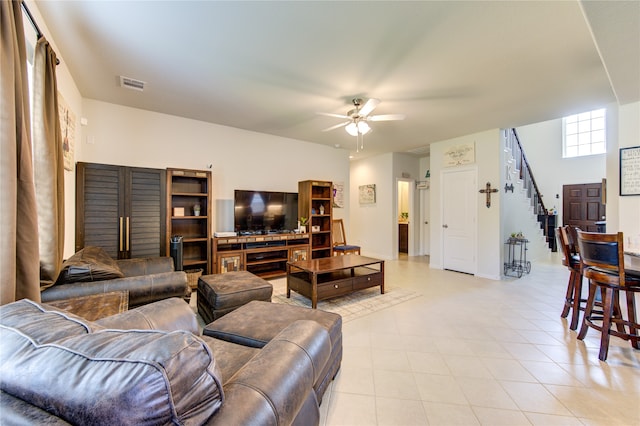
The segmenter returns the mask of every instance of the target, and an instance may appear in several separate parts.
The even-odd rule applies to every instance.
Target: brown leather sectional
[[[175,271],[172,257],[162,257],[112,260],[109,270],[114,270],[118,273],[104,279],[106,274],[98,274],[108,268],[104,266],[111,259],[102,259],[97,255],[88,260],[86,255],[82,260],[75,261],[71,259],[65,262],[65,266],[73,271],[78,271],[75,275],[83,277],[75,280],[69,278],[72,274],[61,273],[57,283],[41,292],[41,299],[43,303],[83,296],[118,291],[128,291],[129,296],[128,305],[131,308],[171,297],[177,297],[189,299],[191,292],[185,272]],[[85,276],[97,276],[96,280],[78,281],[78,279],[90,279]]]
[[[292,322],[273,335],[258,348],[208,336],[199,336],[195,313],[183,299],[170,298],[97,321],[91,322],[46,305],[24,300],[0,307],[0,328],[3,338],[0,354],[0,409],[4,424],[119,424],[125,423],[238,425],[243,424],[298,424],[311,425],[319,423],[319,406],[316,386],[325,381],[328,365],[336,362],[332,342],[340,341],[341,356],[341,321],[331,323],[332,337],[326,327],[313,320],[297,320],[295,315],[290,317]],[[261,319],[259,309],[254,312],[259,328]],[[331,379],[338,367],[332,366]]]

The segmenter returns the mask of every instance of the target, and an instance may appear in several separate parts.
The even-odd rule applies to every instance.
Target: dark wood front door
[[[605,206],[602,202],[602,183],[593,183],[589,184],[585,184],[563,185],[563,224],[575,226],[584,231],[591,232],[597,232],[597,227],[595,222],[605,220]]]

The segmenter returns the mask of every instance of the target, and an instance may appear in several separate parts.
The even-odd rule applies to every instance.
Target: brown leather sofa
[[[172,298],[151,304],[97,321],[91,322],[44,304],[23,300],[0,307],[0,330],[3,342],[0,346],[0,411],[3,425],[35,424],[136,424],[285,425],[289,424],[312,425],[319,423],[319,407],[313,387],[329,358],[331,343],[327,331],[315,321],[295,321],[261,349],[249,347],[205,336],[197,336],[198,328],[194,312],[183,300]]]
[[[43,303],[76,297],[109,292],[127,290],[129,294],[129,307],[135,307],[172,297],[190,299],[191,291],[185,271],[174,271],[174,265],[172,257],[161,257],[115,260],[105,258],[98,248],[88,247],[83,250],[84,254],[67,260],[56,284],[46,289],[41,292],[41,299]]]

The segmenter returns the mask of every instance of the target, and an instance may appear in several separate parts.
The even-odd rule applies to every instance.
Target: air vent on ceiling
[[[120,76],[120,86],[126,88],[139,91],[143,91],[146,83],[143,81],[138,80],[123,76]]]
[[[419,155],[425,155],[430,153],[430,145],[426,145],[424,146],[412,149],[405,151],[408,153]]]

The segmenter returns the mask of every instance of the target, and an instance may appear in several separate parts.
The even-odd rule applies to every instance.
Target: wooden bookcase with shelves
[[[183,267],[184,271],[202,269],[204,275],[212,272],[211,261],[211,240],[212,218],[211,185],[211,173],[207,171],[183,169],[167,169],[167,256],[170,256],[170,241],[172,236],[181,235],[183,239]],[[194,207],[200,206],[199,213]]]
[[[333,256],[332,230],[333,183],[328,181],[323,181],[307,180],[298,183],[298,216],[310,218],[307,227],[311,234],[310,248],[312,259],[328,257]]]
[[[286,275],[286,265],[288,261],[308,260],[310,234],[268,234],[261,235],[230,237],[213,237],[213,246],[215,273],[222,273],[245,270],[266,279]]]

